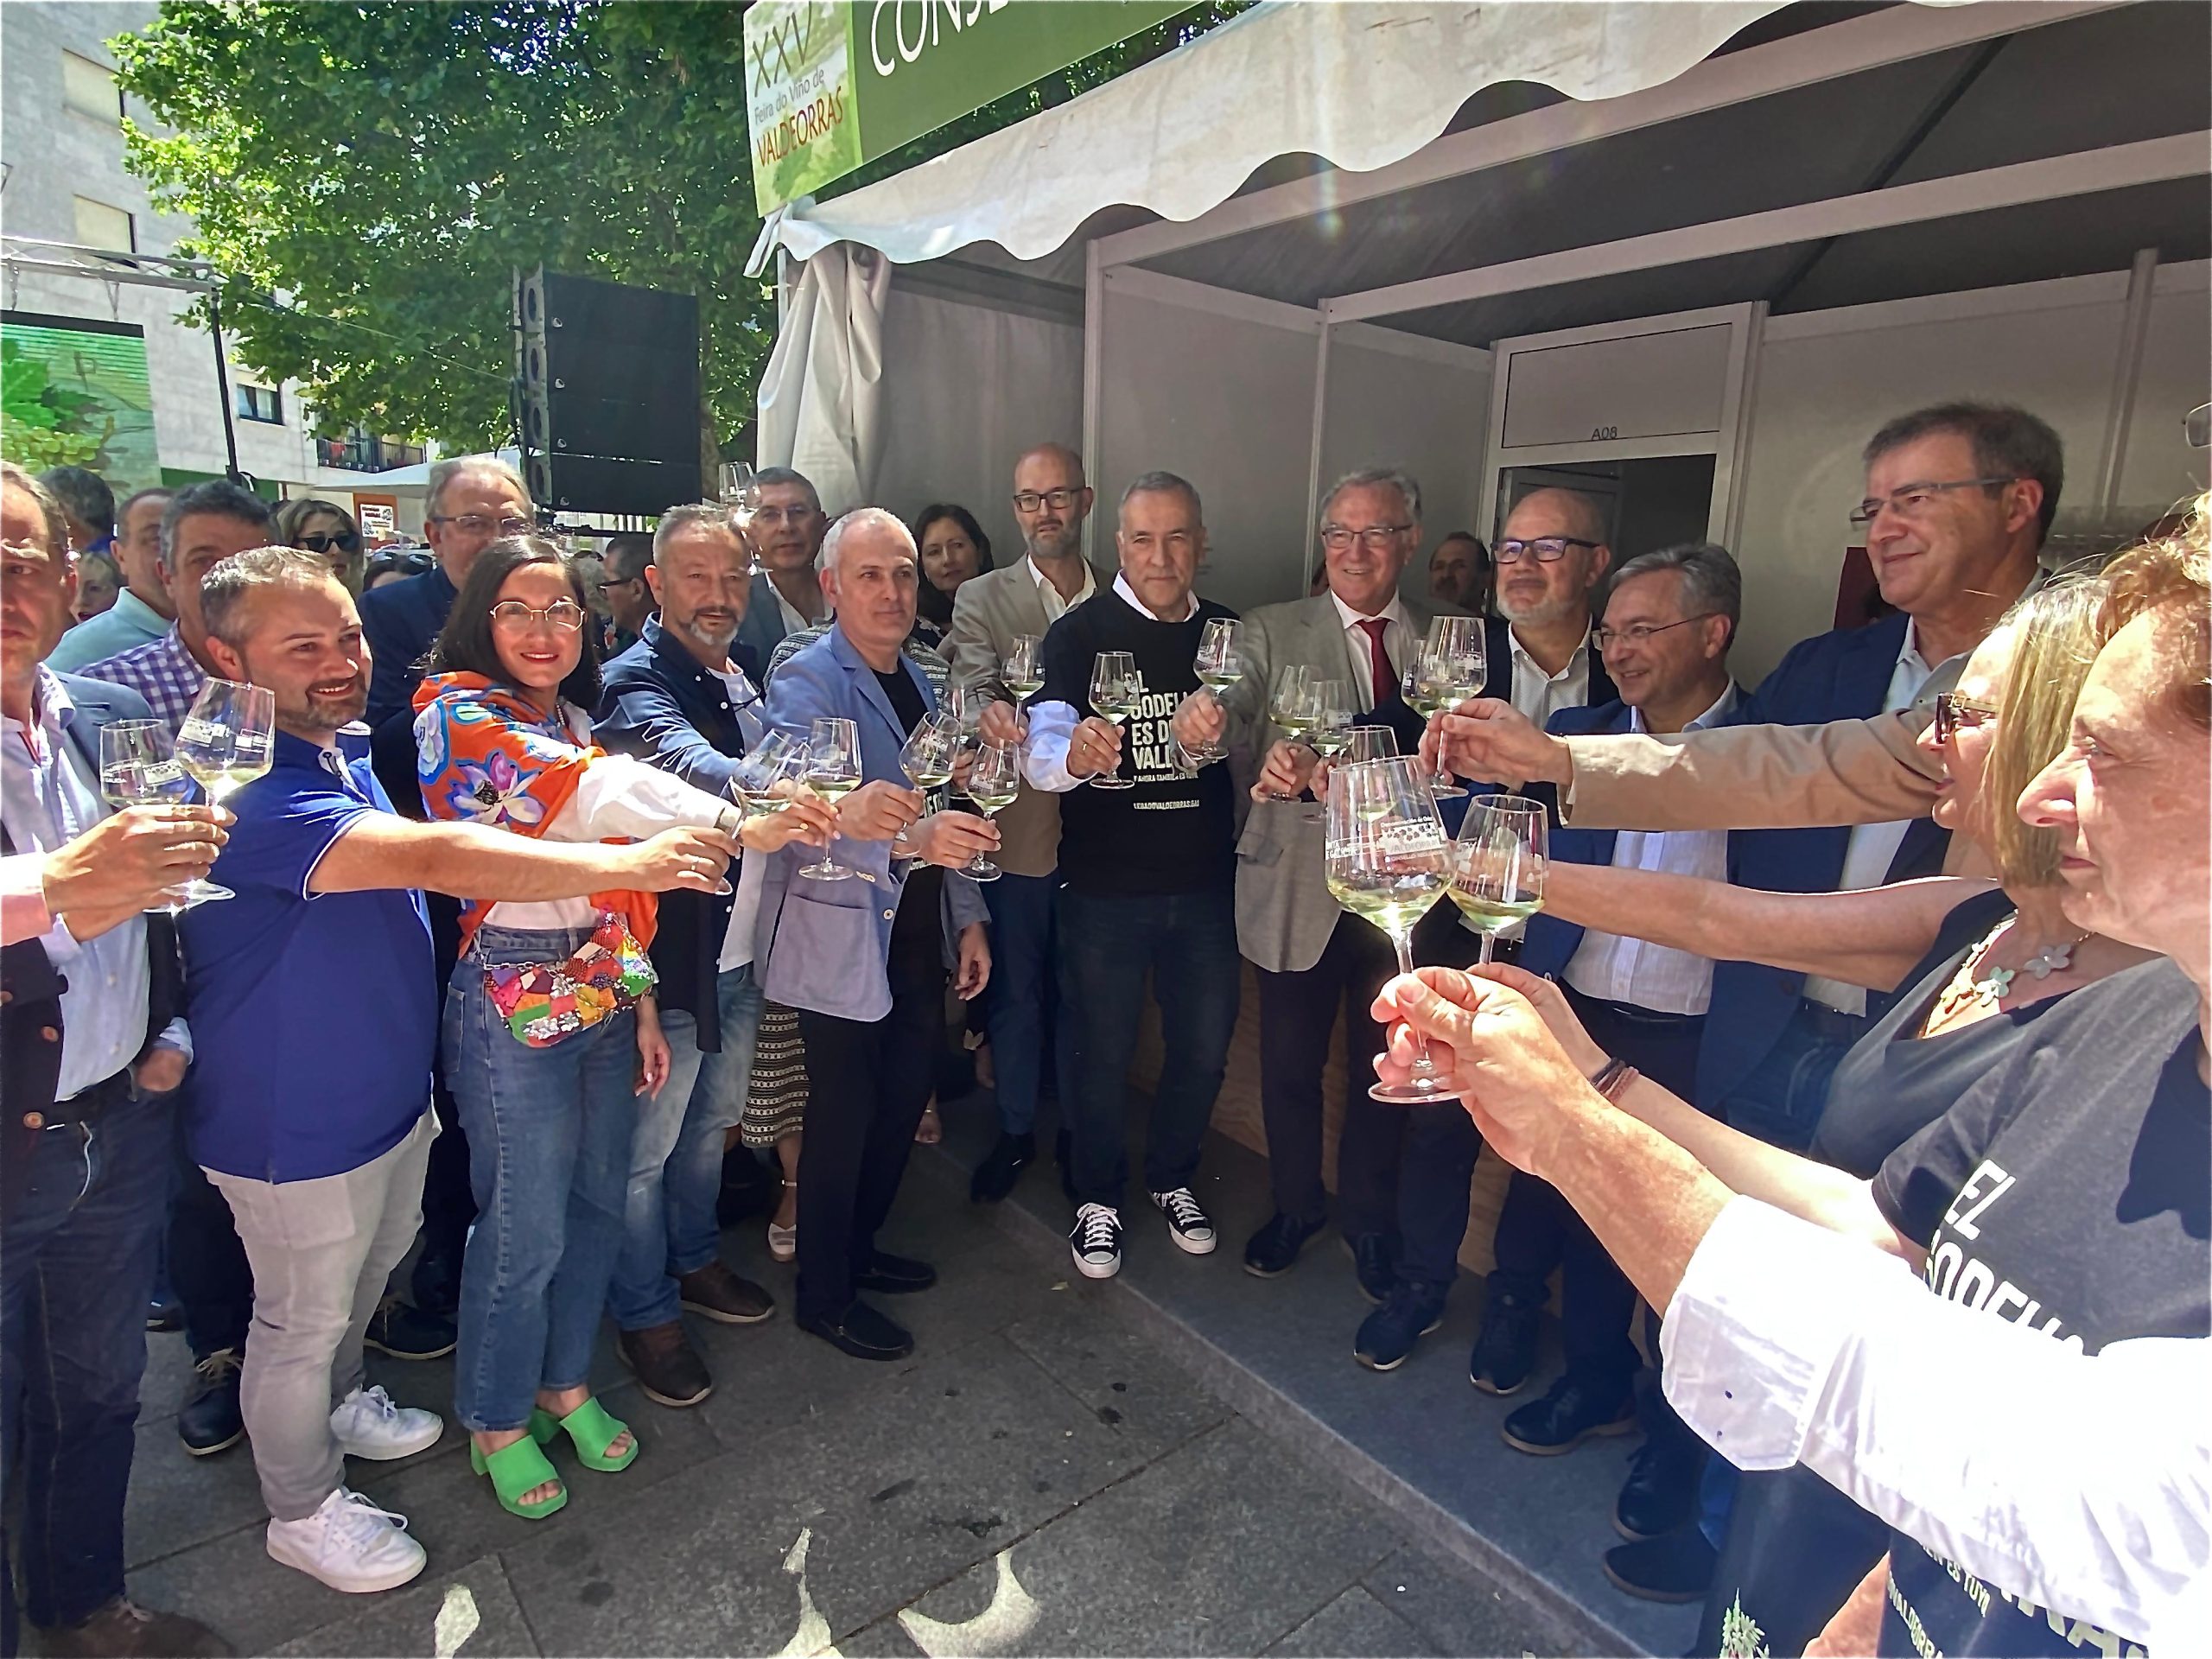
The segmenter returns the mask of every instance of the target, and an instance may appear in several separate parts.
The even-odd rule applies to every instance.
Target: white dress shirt
[[[1864,1508],[1988,1586],[2169,1654],[2196,1650],[2212,1624],[2212,1349],[2204,1339],[2154,1338],[2113,1343],[2093,1357],[2033,1330],[1933,1295],[1903,1261],[1745,1197],[1730,1201],[1695,1251],[1666,1313],[1662,1335],[1666,1399],[1700,1436],[1741,1469],[1771,1469],[1802,1462]]]
[[[1361,712],[1372,711],[1383,689],[1373,684],[1372,655],[1368,633],[1359,624],[1380,619],[1385,622],[1383,642],[1386,655],[1397,676],[1402,677],[1418,645],[1416,632],[1400,597],[1394,593],[1386,607],[1370,617],[1356,611],[1332,591],[1329,596],[1337,611],[1352,664],[1353,684],[1360,690]]]
[[[1053,793],[1067,792],[1089,780],[1069,772],[1065,763],[1073,733],[1082,716],[1071,704],[1057,701],[1034,705],[1027,711],[1028,735],[1021,752],[1022,773],[1031,786]],[[1136,595],[1123,575],[1116,574],[1111,590],[1141,616],[1154,618],[1154,613]],[[1194,593],[1188,593],[1180,615],[1167,620],[1180,623],[1196,615],[1199,604]]]
[[[765,858],[741,859],[730,874],[735,891],[728,926],[717,961],[717,972],[729,972],[753,961],[756,925],[768,860]],[[760,694],[741,667],[733,662],[726,671],[709,670],[725,687],[732,712],[744,734],[748,752],[764,735]]]
[[[1096,592],[1095,573],[1087,558],[1080,562],[1083,575],[1082,584],[1073,598],[1064,600],[1052,580],[1037,564],[1033,557],[1025,554],[1023,564],[1037,588],[1049,624],[1058,620],[1067,611],[1094,597]]]
[[[1707,957],[1624,936],[1586,929],[1579,946],[1561,973],[1566,982],[1585,995],[1664,1014],[1687,1016],[1705,1014],[1709,1006],[1713,963]],[[1662,871],[1722,881],[1727,879],[1727,834],[1724,830],[1662,832],[1623,831],[1616,835],[1611,868]],[[1684,730],[1700,730],[1722,722],[1734,708],[1737,692],[1732,683],[1709,709],[1685,726]],[[1640,735],[1648,730],[1640,709],[1631,709],[1630,729]]]
[[[1525,651],[1516,632],[1508,628],[1512,677],[1510,700],[1515,709],[1541,729],[1546,728],[1552,715],[1560,709],[1585,707],[1589,700],[1591,646],[1586,633],[1558,674],[1549,674]]]

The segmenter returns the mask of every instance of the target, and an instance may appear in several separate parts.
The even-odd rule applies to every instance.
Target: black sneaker
[[[1570,1373],[1560,1377],[1542,1397],[1511,1413],[1501,1427],[1502,1436],[1509,1446],[1534,1456],[1564,1455],[1589,1438],[1633,1433],[1637,1423],[1631,1391],[1623,1383],[1593,1384]]]
[[[1475,1388],[1502,1398],[1516,1394],[1525,1384],[1535,1364],[1540,1306],[1525,1304],[1508,1294],[1492,1289],[1485,1308],[1483,1323],[1470,1357],[1470,1381]]]
[[[1214,1225],[1188,1187],[1179,1187],[1167,1192],[1149,1193],[1150,1199],[1167,1219],[1173,1241],[1185,1252],[1195,1255],[1211,1254],[1218,1241]]]
[[[146,1330],[149,1332],[170,1332],[182,1329],[182,1307],[172,1292],[158,1288],[149,1305],[146,1320]]]
[[[1613,1516],[1614,1529],[1632,1542],[1661,1536],[1689,1524],[1698,1514],[1699,1485],[1707,1451],[1702,1442],[1677,1426],[1653,1433],[1633,1456],[1630,1471],[1618,1495]]]
[[[1017,1135],[1001,1132],[990,1154],[971,1175],[970,1201],[980,1203],[1001,1203],[1009,1195],[1021,1173],[1034,1159],[1036,1150],[1034,1133]]]
[[[1304,1244],[1325,1226],[1322,1221],[1303,1221],[1278,1212],[1250,1237],[1243,1255],[1243,1269],[1255,1276],[1265,1278],[1280,1275],[1294,1266]]]
[[[364,1336],[365,1345],[399,1360],[424,1361],[443,1357],[454,1351],[458,1337],[453,1322],[425,1313],[387,1294],[371,1319]]]
[[[1344,1244],[1354,1260],[1356,1280],[1361,1293],[1370,1302],[1380,1306],[1387,1302],[1396,1282],[1400,1250],[1399,1242],[1389,1235],[1376,1233],[1347,1238]]]
[[[1440,1327],[1446,1294],[1410,1281],[1395,1285],[1388,1300],[1363,1321],[1355,1341],[1355,1362],[1373,1371],[1386,1372],[1396,1369],[1408,1357],[1420,1338]]]
[[[239,1395],[242,1359],[238,1349],[226,1347],[214,1351],[194,1363],[195,1379],[177,1417],[177,1431],[185,1450],[194,1457],[211,1456],[237,1445],[245,1436]]]
[[[1077,1271],[1089,1279],[1113,1278],[1121,1269],[1122,1252],[1122,1229],[1117,1210],[1096,1203],[1081,1205],[1069,1236],[1072,1257]]]
[[[1608,1580],[1624,1593],[1642,1599],[1665,1604],[1687,1604],[1703,1600],[1710,1590],[1717,1562],[1717,1554],[1696,1526],[1688,1526],[1662,1536],[1611,1548],[1604,1554],[1603,1568]]]

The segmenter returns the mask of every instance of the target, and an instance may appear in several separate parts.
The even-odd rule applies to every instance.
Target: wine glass
[[[1314,722],[1303,739],[1324,765],[1394,757],[1397,754],[1395,737],[1387,727],[1354,725],[1347,683],[1341,681],[1314,682]],[[1302,822],[1320,823],[1325,818],[1319,802],[1321,791],[1309,781],[1309,789],[1317,800],[1300,814]],[[1370,734],[1379,732],[1387,743],[1379,745]],[[1359,753],[1352,753],[1357,740]]]
[[[1451,885],[1450,847],[1436,804],[1414,760],[1385,759],[1341,766],[1332,776],[1326,798],[1325,861],[1327,885],[1341,906],[1382,929],[1392,940],[1400,974],[1412,973],[1410,937],[1414,925]],[[1415,1057],[1408,1082],[1399,1084],[1374,1084],[1369,1094],[1378,1101],[1403,1104],[1429,1103],[1455,1097],[1450,1079],[1429,1058],[1426,1040],[1415,1033]]]
[[[164,721],[149,720],[112,722],[100,729],[100,781],[102,793],[110,804],[119,809],[133,805],[182,803],[189,797],[194,785],[175,757],[172,734]],[[149,909],[173,915],[198,903],[236,897],[231,890],[199,877],[168,892],[168,903]]]
[[[860,785],[862,775],[856,725],[852,720],[837,717],[820,717],[812,721],[808,743],[808,757],[804,779],[807,785],[833,804]],[[817,863],[799,868],[798,875],[823,880],[849,880],[855,873],[833,861],[827,845]],[[837,838],[833,831],[831,843]]]
[[[1241,622],[1230,617],[1207,620],[1194,661],[1196,675],[1217,705],[1226,712],[1221,693],[1241,680],[1244,671]],[[1225,758],[1225,746],[1217,741],[1185,748],[1188,758],[1202,766]]]
[[[275,717],[273,694],[266,688],[211,677],[202,688],[182,721],[175,743],[175,758],[211,800],[219,804],[237,790],[268,772],[272,753]]]
[[[1547,862],[1547,815],[1542,804],[1520,796],[1497,795],[1478,798],[1470,804],[1452,849],[1452,899],[1480,936],[1478,963],[1491,961],[1493,936],[1535,914],[1541,906]]]
[[[970,768],[966,795],[987,818],[994,818],[1018,797],[1020,781],[1018,745],[987,740],[982,742]],[[995,880],[1002,872],[979,851],[961,873],[976,880]]]
[[[728,510],[730,522],[738,531],[747,555],[748,574],[760,575],[762,569],[753,551],[749,532],[751,521],[760,505],[760,491],[754,468],[744,461],[722,462],[718,470],[718,499]]]
[[[1001,679],[1018,702],[1025,701],[1042,689],[1044,677],[1040,659],[1041,640],[1039,636],[1024,634],[1014,636],[1002,664]]]
[[[903,746],[899,762],[915,788],[932,793],[950,783],[963,738],[956,722],[940,715],[918,721]]]
[[[806,744],[785,733],[770,731],[734,762],[728,786],[731,796],[744,809],[747,818],[757,818],[784,809],[790,800],[779,785],[802,779],[810,759]]]
[[[1427,635],[1407,675],[1403,695],[1407,702],[1427,719],[1479,695],[1487,680],[1485,641],[1483,619],[1466,616],[1440,616],[1433,619]],[[1446,781],[1440,772],[1432,786],[1439,800],[1465,797],[1466,790]]]
[[[1278,668],[1274,674],[1268,709],[1268,720],[1293,741],[1300,741],[1315,721],[1318,709],[1311,671],[1303,665],[1287,664]],[[1277,795],[1273,798],[1287,799],[1288,796]]]
[[[1090,702],[1098,715],[1118,727],[1125,727],[1135,712],[1141,692],[1133,655],[1124,651],[1100,651],[1095,658],[1090,688]],[[1118,790],[1134,788],[1134,780],[1120,777],[1116,772],[1099,774],[1089,780],[1093,787]]]

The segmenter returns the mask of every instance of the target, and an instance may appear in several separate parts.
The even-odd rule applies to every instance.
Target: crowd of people
[[[1248,1274],[1278,1279],[1332,1223],[1344,1243],[1351,1357],[1378,1377],[1407,1364],[1455,1294],[1481,1147],[1512,1164],[1468,1378],[1498,1397],[1529,1391],[1555,1288],[1564,1368],[1502,1421],[1508,1446],[1544,1458],[1640,1430],[1604,1570],[1628,1594],[1707,1606],[1699,1651],[2129,1652],[2174,1630],[2173,1594],[2205,1558],[2202,1454],[2101,1461],[2090,1424],[2056,1477],[1981,1422],[1918,1428],[1910,1382],[1973,1377],[1999,1421],[2008,1368],[2094,1396],[2006,1323],[2079,1357],[2208,1332],[2208,572],[2202,514],[2097,571],[2053,573],[2040,557],[2064,480],[2058,438],[2026,410],[1956,402],[1901,415],[1868,442],[1859,526],[1889,615],[1802,642],[1752,690],[1731,675],[1744,583],[1730,551],[1702,542],[1616,556],[1601,503],[1552,487],[1510,501],[1493,546],[1456,531],[1429,544],[1418,482],[1390,467],[1350,474],[1322,500],[1313,594],[1236,615],[1195,591],[1208,546],[1200,491],[1172,472],[1140,474],[1114,504],[1110,561],[1079,456],[1050,442],[1017,457],[1008,483],[1022,550],[1003,563],[966,506],[829,514],[804,476],[768,467],[747,512],[681,504],[587,563],[544,534],[522,478],[488,456],[433,466],[423,569],[374,572],[345,512],[212,481],[108,504],[119,598],[73,627],[72,601],[102,531],[98,501],[6,468],[0,709],[5,721],[4,1429],[25,1613],[56,1653],[221,1653],[215,1632],[124,1596],[122,1529],[147,1327],[181,1324],[196,1369],[176,1433],[195,1456],[251,1441],[273,1559],[343,1591],[393,1588],[427,1562],[404,1521],[346,1485],[345,1459],[404,1458],[442,1438],[440,1412],[368,1382],[363,1353],[456,1357],[453,1414],[496,1503],[534,1521],[579,1499],[549,1452],[614,1472],[652,1448],[592,1394],[588,1363],[603,1320],[649,1401],[688,1408],[715,1386],[686,1318],[756,1325],[777,1300],[722,1258],[725,1169],[772,1162],[769,1254],[796,1263],[795,1323],[856,1360],[904,1359],[914,1338],[886,1306],[938,1277],[879,1242],[958,1048],[975,1054],[998,1125],[969,1195],[1001,1203],[1036,1161],[1051,1102],[1073,1269],[1097,1280],[1122,1268],[1136,1116],[1143,1210],[1185,1255],[1217,1251],[1198,1176],[1251,966],[1273,1214],[1242,1246]],[[1334,683],[1381,765],[1433,769],[1446,795],[1528,797],[1550,821],[1544,907],[1491,957],[1449,904],[1414,929],[1415,978],[1331,890],[1323,803],[1346,781],[1271,691],[1291,677]],[[217,683],[264,688],[276,711],[267,771],[216,804],[104,805],[101,733],[137,721],[177,734]],[[1455,616],[1484,641],[1484,683],[1426,719],[1409,702],[1433,625]],[[2102,1404],[2170,1452],[2194,1369]],[[1409,1107],[1370,1095],[1410,1076],[1417,1033],[1452,1090]],[[1149,1001],[1162,1064],[1140,1114],[1128,1080]],[[1340,1027],[1347,1060],[1331,1160],[1323,1072]],[[1427,601],[1404,591],[1426,547]]]

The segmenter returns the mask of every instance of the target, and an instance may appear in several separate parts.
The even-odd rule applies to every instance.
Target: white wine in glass
[[[137,805],[181,804],[188,800],[194,785],[175,756],[173,738],[165,722],[149,720],[111,722],[100,733],[100,780],[103,797],[118,810]],[[199,903],[236,897],[231,890],[200,877],[168,891],[170,902],[152,908],[172,915]]]
[[[1016,800],[1020,787],[1019,748],[1015,745],[985,740],[971,764],[966,795],[987,818],[994,818]],[[973,880],[995,880],[1002,872],[979,851],[962,872]]]
[[[1438,810],[1415,761],[1387,758],[1336,768],[1328,785],[1325,836],[1327,885],[1341,906],[1382,929],[1392,939],[1400,974],[1412,973],[1410,936],[1414,926],[1447,888],[1451,879],[1450,846]],[[1416,1057],[1406,1084],[1373,1084],[1369,1093],[1378,1101],[1404,1104],[1426,1103],[1454,1097],[1449,1077],[1433,1065],[1425,1040],[1415,1034]]]
[[[833,804],[860,785],[862,777],[857,728],[853,721],[838,717],[821,717],[812,721],[808,744],[808,762],[803,779],[810,787]],[[799,875],[822,880],[849,880],[855,873],[832,860],[827,845],[820,860],[798,870]]]
[[[1038,635],[1015,635],[1001,669],[1001,680],[1018,701],[1025,701],[1043,689],[1044,677],[1039,658],[1041,641]]]
[[[1118,727],[1125,727],[1136,712],[1142,694],[1133,655],[1127,652],[1108,651],[1096,654],[1090,687],[1090,702],[1098,715]],[[1091,787],[1116,790],[1134,788],[1134,780],[1121,777],[1117,771],[1096,775],[1090,780]]]
[[[175,745],[175,758],[212,801],[219,804],[241,787],[266,773],[271,761],[274,732],[274,696],[266,688],[211,677],[202,688],[181,723]]]
[[[1541,906],[1548,855],[1548,819],[1542,804],[1525,798],[1498,794],[1472,800],[1452,849],[1452,900],[1469,923],[1479,932],[1479,962],[1491,961],[1493,938],[1537,912]]]

